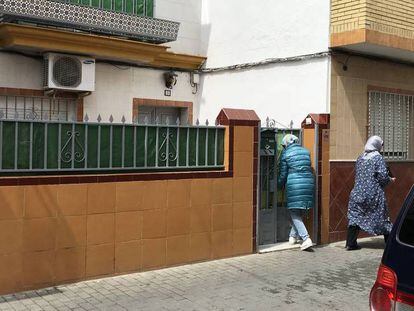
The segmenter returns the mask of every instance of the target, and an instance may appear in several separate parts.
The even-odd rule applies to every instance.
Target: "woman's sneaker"
[[[299,242],[298,238],[294,237],[289,237],[289,243],[290,245],[294,245],[298,243]]]
[[[308,238],[302,243],[301,248],[302,252],[303,251],[308,249],[312,247],[313,245],[313,243],[311,239],[309,238]]]

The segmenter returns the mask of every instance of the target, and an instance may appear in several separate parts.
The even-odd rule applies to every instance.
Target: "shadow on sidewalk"
[[[373,239],[360,241],[358,244],[362,247],[360,248],[375,249],[383,249],[385,248],[385,244],[383,239],[377,238]]]
[[[42,289],[23,292],[20,292],[1,296],[2,300],[1,299],[0,303],[5,301],[9,302],[26,300],[27,299],[31,299],[37,297],[44,297],[50,295],[58,294],[63,292],[62,290],[56,287],[51,287]]]
[[[358,239],[358,245],[363,249],[384,249],[385,245],[383,237],[382,236],[380,237],[374,237],[362,238]],[[319,247],[326,247],[345,248],[345,241],[339,241],[341,242],[336,242],[329,244],[318,246]]]

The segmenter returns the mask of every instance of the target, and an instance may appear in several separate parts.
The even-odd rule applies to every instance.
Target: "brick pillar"
[[[233,175],[233,207],[234,213],[233,220],[237,217],[238,209],[250,208],[252,217],[251,220],[252,224],[251,228],[252,246],[253,253],[256,251],[257,241],[257,196],[258,174],[258,149],[260,120],[256,113],[252,110],[232,109],[225,108],[221,110],[217,118],[218,124],[229,126],[230,141],[234,141],[230,144],[228,169]],[[246,193],[240,189],[246,189],[247,186],[251,191]],[[237,244],[237,235],[232,242]]]
[[[329,186],[330,182],[329,163],[329,122],[330,118],[329,114],[309,114],[306,119],[302,123],[304,141],[304,146],[310,150],[311,154],[313,167],[318,173],[317,195],[318,213],[318,225],[317,236],[312,238],[316,241],[318,241],[323,244],[329,242]],[[306,226],[312,231],[313,219],[313,214]],[[314,146],[316,142],[318,145]]]

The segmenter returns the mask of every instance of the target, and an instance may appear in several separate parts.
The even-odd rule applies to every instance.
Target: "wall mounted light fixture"
[[[169,71],[169,72],[164,73],[165,86],[169,89],[171,89],[176,85],[177,81],[177,79],[178,75],[173,71]]]

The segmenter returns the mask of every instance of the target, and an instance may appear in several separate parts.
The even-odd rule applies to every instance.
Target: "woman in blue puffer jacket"
[[[294,244],[298,243],[300,237],[303,242],[300,249],[305,250],[309,248],[313,245],[302,219],[304,212],[310,209],[314,206],[315,182],[313,171],[311,165],[311,159],[309,151],[298,144],[299,140],[295,135],[287,134],[282,141],[282,145],[284,149],[281,155],[279,166],[278,185],[281,187],[285,186],[287,198],[287,205],[292,221],[292,226],[290,234],[289,243]]]

